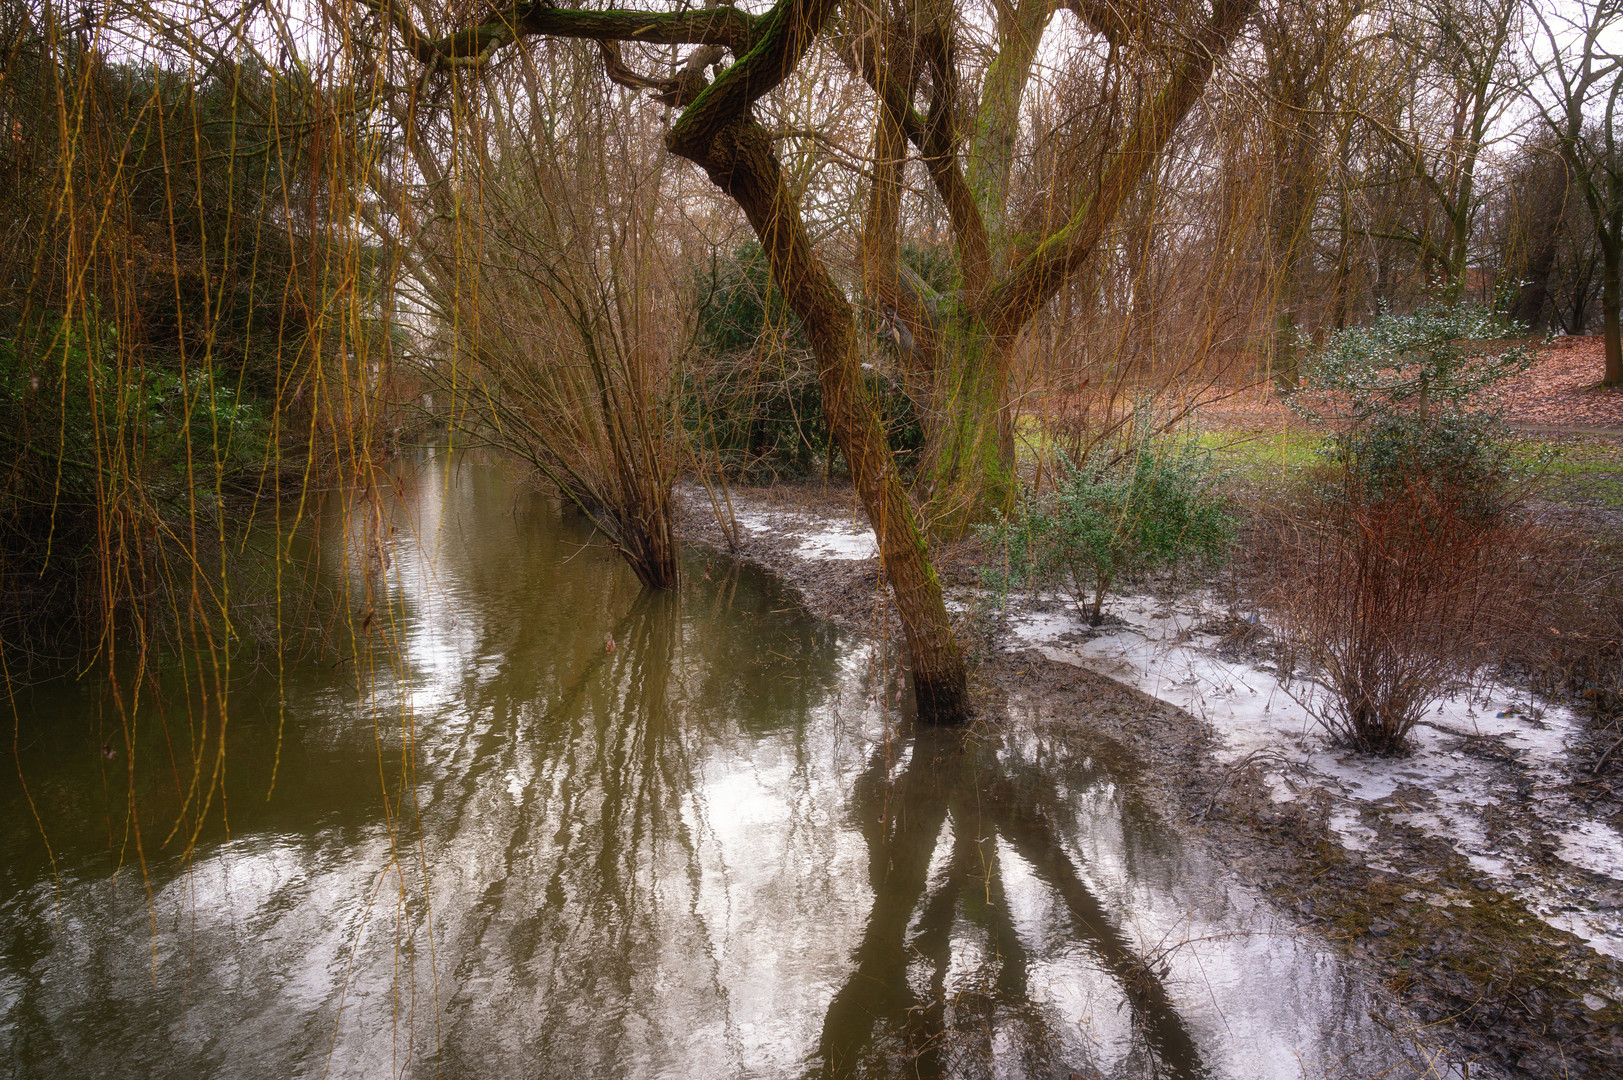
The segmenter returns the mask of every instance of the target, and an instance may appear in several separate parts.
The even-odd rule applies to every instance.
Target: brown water
[[[614,557],[548,500],[518,490],[497,466],[439,455],[401,481],[385,546],[359,558],[333,540],[333,589],[382,572],[389,585],[356,658],[339,645],[290,664],[280,682],[269,666],[234,672],[224,757],[204,754],[204,771],[224,767],[225,819],[214,805],[192,849],[167,834],[191,785],[192,749],[216,720],[170,681],[162,703],[139,706],[132,772],[101,749],[113,730],[106,686],[92,680],[42,687],[18,700],[17,757],[50,851],[11,762],[0,773],[0,1073],[22,1077],[108,1076],[243,1077],[657,1077],[875,1075],[1187,1077],[1372,1076],[1401,1054],[1339,962],[1155,823],[1120,781],[1109,742],[1045,722],[1037,704],[1020,704],[977,737],[909,727],[880,648],[804,615],[769,577],[694,553],[680,595],[646,595]],[[329,512],[329,535],[361,536],[360,519]]]

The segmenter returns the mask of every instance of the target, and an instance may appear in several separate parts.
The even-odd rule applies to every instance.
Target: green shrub
[[[1413,726],[1453,683],[1469,678],[1489,660],[1493,625],[1515,618],[1519,545],[1525,539],[1513,520],[1516,471],[1507,428],[1491,392],[1533,362],[1527,351],[1497,344],[1519,329],[1481,310],[1429,308],[1405,317],[1383,315],[1373,326],[1338,332],[1318,351],[1306,392],[1291,404],[1309,419],[1337,418],[1340,426],[1326,440],[1325,463],[1292,518],[1282,524],[1270,605],[1273,620],[1295,653],[1306,659],[1329,694],[1310,707],[1338,741],[1377,753],[1403,750]]]
[[[1309,418],[1321,418],[1326,410],[1312,404],[1313,393],[1338,395],[1354,427],[1377,415],[1405,414],[1424,421],[1432,416],[1480,411],[1489,405],[1485,397],[1505,379],[1528,369],[1534,358],[1526,348],[1495,345],[1525,332],[1525,328],[1492,312],[1470,307],[1433,305],[1401,317],[1384,311],[1370,326],[1349,328],[1333,334],[1308,359],[1307,395],[1293,398],[1292,407]]]
[[[1341,427],[1326,441],[1325,454],[1343,486],[1329,495],[1367,502],[1398,494],[1419,478],[1441,490],[1476,493],[1478,513],[1492,514],[1513,471],[1508,432],[1492,394],[1504,381],[1527,370],[1535,359],[1528,349],[1500,344],[1525,329],[1481,309],[1435,306],[1402,317],[1384,313],[1372,325],[1339,331],[1311,356],[1311,373],[1304,391],[1289,400],[1293,410],[1313,423],[1337,417]]]
[[[187,524],[195,515],[209,536],[217,533],[222,498],[251,492],[271,450],[268,408],[215,381],[212,371],[195,372],[185,379],[172,370],[121,363],[116,328],[94,317],[81,321],[56,320],[36,337],[0,340],[0,623],[47,613],[57,618],[86,608],[107,533],[143,538],[147,556],[167,537],[188,534]]]
[[[681,378],[682,421],[701,447],[717,454],[728,471],[755,479],[805,476],[832,450],[823,414],[817,364],[799,321],[773,285],[766,256],[757,243],[741,244],[731,257],[715,259],[697,288],[703,300],[698,317],[698,357]],[[875,367],[866,373],[867,390],[878,408],[892,449],[905,471],[916,461],[923,444],[923,432],[901,380]]]
[[[1026,500],[1016,514],[980,528],[980,535],[1002,557],[1001,564],[984,572],[985,580],[1002,591],[1014,586],[1065,589],[1094,627],[1100,624],[1104,598],[1116,584],[1146,572],[1222,558],[1234,538],[1234,523],[1213,487],[1208,455],[1185,441],[1134,437],[1104,464],[1076,466],[1061,457],[1060,479],[1054,491]]]

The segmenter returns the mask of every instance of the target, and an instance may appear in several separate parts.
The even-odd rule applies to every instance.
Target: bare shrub
[[[1459,681],[1469,679],[1496,656],[1490,650],[1496,624],[1514,620],[1526,590],[1512,587],[1525,574],[1522,543],[1531,525],[1521,519],[1509,434],[1491,396],[1493,388],[1531,363],[1526,352],[1497,345],[1516,329],[1488,312],[1439,305],[1336,334],[1315,353],[1307,388],[1289,404],[1304,417],[1334,425],[1324,448],[1328,464],[1311,482],[1296,510],[1283,516],[1270,603],[1288,649],[1309,662],[1329,693],[1307,696],[1310,708],[1338,740],[1377,753],[1399,752],[1424,711]]]
[[[1623,762],[1623,632],[1623,537],[1615,531],[1549,507],[1537,532],[1527,541],[1528,582],[1520,591],[1526,597],[1527,615],[1505,629],[1499,644],[1505,664],[1543,692],[1578,702],[1590,715],[1589,731],[1597,758],[1592,770],[1599,774],[1609,762],[1616,772]]]
[[[1329,692],[1301,698],[1337,741],[1377,754],[1404,750],[1410,732],[1432,703],[1496,659],[1496,629],[1516,619],[1522,591],[1515,587],[1523,574],[1523,525],[1509,513],[1483,513],[1480,491],[1422,475],[1375,498],[1362,498],[1356,485],[1324,484],[1279,522],[1274,558],[1277,572],[1266,603],[1286,640]]]
[[[434,333],[414,372],[439,401],[449,402],[460,443],[486,445],[524,460],[595,525],[647,587],[664,589],[678,585],[680,560],[670,497],[684,445],[674,403],[678,372],[693,344],[692,302],[662,205],[673,181],[655,132],[598,103],[605,88],[596,53],[579,46],[537,45],[535,69],[503,68],[464,88],[466,112],[422,121],[411,160],[440,182],[425,187],[422,208],[431,221],[418,238],[423,255],[399,291],[420,308]],[[461,153],[469,164],[440,176],[437,161]],[[528,127],[502,122],[510,114],[530,116]]]

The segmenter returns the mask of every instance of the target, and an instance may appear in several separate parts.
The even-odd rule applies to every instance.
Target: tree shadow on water
[[[1005,1057],[999,1075],[1011,1064],[1026,1075],[1097,1076],[1088,1064],[1053,1060],[1060,1041],[1030,985],[1031,954],[1043,946],[1022,940],[1011,912],[998,840],[1024,861],[1067,919],[1070,942],[1081,947],[1121,994],[1121,1007],[1131,1012],[1132,1057],[1145,1075],[1184,1079],[1209,1075],[1155,965],[1139,953],[1084,881],[1054,822],[1063,818],[1061,795],[1050,780],[1015,754],[997,754],[996,735],[922,726],[913,731],[901,755],[881,745],[854,787],[852,804],[867,843],[873,904],[851,973],[827,1007],[814,1075],[828,1077],[993,1075],[995,1050]],[[958,919],[969,926],[971,946],[953,949]],[[1006,1060],[1012,1045],[1023,1061]]]

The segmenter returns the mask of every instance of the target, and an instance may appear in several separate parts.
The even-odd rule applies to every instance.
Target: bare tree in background
[[[1520,34],[1525,0],[1425,0],[1397,14],[1385,34],[1401,48],[1403,69],[1409,75],[1386,100],[1392,111],[1384,116],[1368,110],[1364,119],[1405,160],[1430,199],[1410,234],[1430,278],[1439,279],[1443,297],[1452,304],[1462,296],[1470,257],[1470,243],[1480,207],[1479,171],[1484,151],[1496,135],[1507,108],[1517,99],[1525,82],[1517,69],[1514,45]]]
[[[1573,200],[1577,197],[1569,178],[1567,164],[1553,138],[1542,132],[1545,137],[1525,140],[1505,166],[1501,188],[1487,208],[1487,260],[1499,270],[1498,291],[1505,296],[1509,315],[1536,333],[1558,319],[1559,263]]]
[[[1268,101],[1266,117],[1272,201],[1270,217],[1270,266],[1273,289],[1274,324],[1271,362],[1275,376],[1288,384],[1295,382],[1295,352],[1304,303],[1311,286],[1308,277],[1316,208],[1325,182],[1324,135],[1330,117],[1337,51],[1344,52],[1347,35],[1365,8],[1362,0],[1327,5],[1283,0],[1260,16],[1264,64],[1262,80]]]
[[[1623,105],[1623,58],[1601,39],[1623,19],[1623,0],[1579,0],[1572,17],[1539,13],[1538,17],[1551,53],[1542,65],[1541,80],[1546,96],[1535,99],[1543,119],[1556,137],[1571,176],[1588,209],[1602,256],[1602,317],[1605,348],[1604,385],[1623,386],[1623,344],[1618,323],[1623,302],[1623,153],[1618,144],[1619,107]]]

